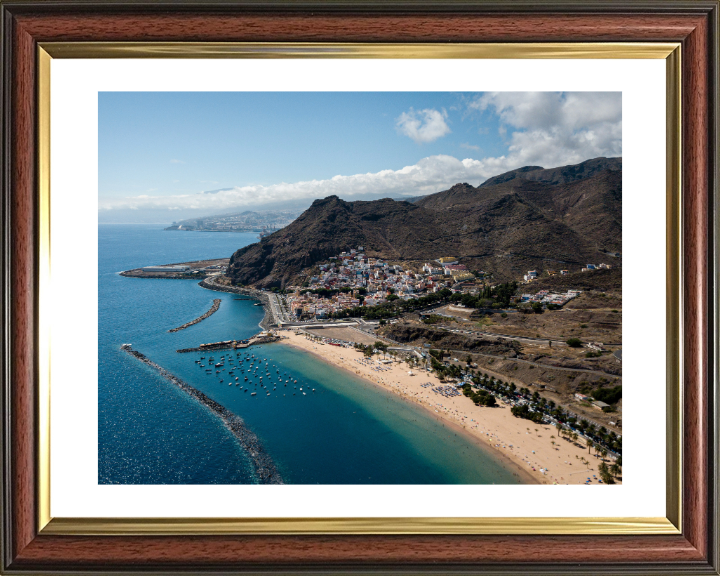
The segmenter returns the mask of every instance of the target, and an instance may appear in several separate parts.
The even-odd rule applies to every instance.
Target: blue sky
[[[184,217],[191,213],[213,214],[233,208],[250,209],[291,201],[307,201],[333,193],[353,198],[428,194],[465,180],[476,186],[486,178],[523,165],[534,164],[548,167],[574,163],[596,156],[621,156],[621,95],[615,93],[99,93],[99,201],[101,217],[127,210],[161,212]],[[227,188],[219,194],[202,193]]]

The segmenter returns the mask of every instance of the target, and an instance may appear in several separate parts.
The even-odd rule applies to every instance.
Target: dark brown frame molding
[[[718,1],[631,1],[505,2],[340,2],[308,3],[302,0],[213,2],[170,0],[62,0],[30,1],[0,0],[2,40],[0,47],[1,140],[0,147],[2,318],[2,508],[0,573],[9,574],[185,572],[223,573],[308,572],[381,572],[591,574],[719,574],[718,509],[718,212],[717,147]],[[682,533],[677,535],[597,536],[520,535],[356,536],[62,536],[37,533],[37,426],[38,338],[37,59],[38,43],[83,41],[308,42],[678,42],[682,44],[682,125],[683,359]]]

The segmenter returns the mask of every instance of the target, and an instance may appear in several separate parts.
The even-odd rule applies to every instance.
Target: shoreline
[[[212,280],[213,276],[209,276],[197,284],[201,287],[213,291],[238,294],[244,295],[261,302],[264,312],[264,316],[258,325],[262,330],[267,331],[275,321],[269,302],[269,296],[263,292],[252,288],[245,288],[234,286],[217,285]]]
[[[306,338],[304,334],[286,330],[280,343],[309,353],[322,361],[393,393],[408,402],[421,407],[445,425],[461,434],[505,464],[527,484],[584,484],[589,476],[597,484],[599,458],[589,455],[586,449],[565,439],[554,439],[557,430],[546,424],[540,425],[512,416],[509,408],[501,402],[497,408],[477,407],[467,398],[462,395],[449,398],[433,393],[430,387],[423,387],[422,383],[431,383],[432,387],[448,385],[440,382],[434,374],[419,369],[410,377],[406,363],[394,361],[390,364],[382,364],[374,360],[369,361],[356,349],[326,345],[320,350],[321,345]],[[580,461],[581,454],[590,462],[586,465]]]
[[[524,480],[523,484],[541,484],[543,483],[517,462],[509,457],[504,453],[494,449],[489,443],[485,442],[479,437],[471,433],[458,423],[442,417],[427,405],[413,400],[402,394],[395,393],[403,402],[419,407],[431,417],[460,434],[483,451],[487,452],[508,468],[516,476]],[[347,367],[337,365],[321,355],[289,342],[284,342],[281,339],[280,344],[286,344],[293,348],[311,353],[324,363],[358,377],[367,382],[387,392],[396,392],[393,390],[356,372],[354,372]]]

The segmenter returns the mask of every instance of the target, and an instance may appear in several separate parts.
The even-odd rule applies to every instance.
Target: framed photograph
[[[717,2],[531,5],[478,3],[354,4],[151,2],[9,2],[2,2],[3,291],[4,295],[2,573],[263,572],[718,573],[717,302]]]

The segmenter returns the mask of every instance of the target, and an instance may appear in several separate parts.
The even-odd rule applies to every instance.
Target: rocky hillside
[[[577,165],[547,170],[532,166],[498,176],[477,187],[460,183],[446,191],[424,197],[413,202],[389,200],[346,202],[336,196],[318,200],[289,226],[233,254],[227,273],[234,283],[261,287],[284,286],[303,280],[303,270],[350,247],[362,245],[368,255],[380,257],[393,261],[434,259],[443,256],[456,256],[471,269],[492,272],[498,280],[518,278],[526,269],[556,267],[578,268],[589,262],[609,260],[599,250],[621,251],[621,220],[622,182],[621,159],[600,158]]]
[[[380,329],[379,334],[401,343],[410,343],[414,345],[429,344],[434,348],[449,350],[459,350],[494,355],[515,356],[522,350],[518,342],[499,338],[472,338],[438,329],[414,325],[390,324]]]

